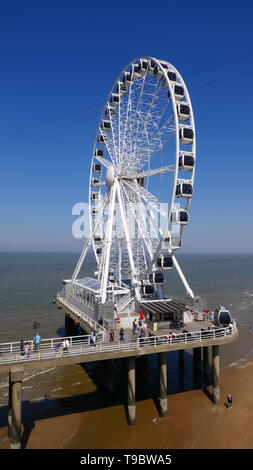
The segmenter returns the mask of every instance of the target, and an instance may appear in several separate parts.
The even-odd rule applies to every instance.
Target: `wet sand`
[[[127,426],[125,411],[123,405],[119,405],[104,407],[91,411],[87,411],[49,418],[35,421],[34,426],[27,435],[26,444],[26,449],[111,449],[124,448],[157,449],[161,448],[174,449],[252,449],[253,422],[252,418],[253,390],[253,360],[238,366],[229,368],[222,372],[220,379],[221,393],[221,403],[215,406],[204,391],[200,389],[168,395],[168,416],[160,419],[153,399],[141,400],[137,402],[136,413],[136,426]],[[7,428],[0,428],[0,449],[9,448],[9,441],[6,437]],[[224,404],[228,393],[232,394],[234,403],[232,409],[228,411]]]

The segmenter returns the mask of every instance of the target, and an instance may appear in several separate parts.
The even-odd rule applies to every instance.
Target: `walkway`
[[[78,356],[78,362],[88,362],[93,355],[97,357],[91,360],[100,360],[107,359],[109,352],[112,359],[117,352],[116,357],[124,357],[127,351],[130,356],[147,354],[166,350],[183,349],[214,344],[220,344],[232,341],[238,334],[235,322],[227,328],[214,328],[210,330],[195,331],[186,333],[181,333],[170,335],[166,334],[155,336],[140,338],[136,335],[132,335],[135,339],[131,340],[108,342],[108,340],[104,341],[102,333],[97,333],[96,346],[89,345],[89,335],[70,337],[70,345],[67,352],[63,351],[62,343],[65,338],[51,338],[42,340],[39,351],[34,351],[33,341],[28,341],[30,348],[29,356],[21,355],[19,342],[5,343],[0,344],[0,373],[6,372],[6,368],[1,366],[17,364],[26,364],[36,362],[36,368],[38,362],[48,360],[56,359],[59,366],[61,361],[66,364],[65,359]]]

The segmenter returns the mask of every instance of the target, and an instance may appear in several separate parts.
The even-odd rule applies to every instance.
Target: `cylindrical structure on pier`
[[[22,383],[24,372],[23,368],[19,367],[12,367],[10,374],[10,378],[11,396],[12,405],[11,426],[11,443],[10,445],[11,449],[21,449],[21,418],[22,396]]]
[[[213,401],[215,404],[219,403],[220,399],[220,395],[219,376],[219,346],[217,345],[213,345],[212,348],[212,356],[213,376]]]
[[[160,370],[160,392],[159,396],[160,410],[160,415],[162,416],[166,416],[167,412],[167,352],[162,352],[159,354]]]
[[[135,424],[136,416],[135,394],[135,357],[130,357],[127,359],[128,375],[128,420],[129,424]]]
[[[182,369],[184,368],[184,351],[185,350],[181,349],[179,351],[179,368]]]
[[[204,346],[203,349],[203,372],[205,377],[209,376],[208,375],[209,369],[209,350],[208,346]]]
[[[12,392],[11,375],[11,371],[9,374],[9,389],[8,406],[8,429],[7,433],[8,437],[11,437],[12,423]]]
[[[201,347],[196,347],[198,348],[193,348],[193,380],[194,388],[199,388],[201,384]]]

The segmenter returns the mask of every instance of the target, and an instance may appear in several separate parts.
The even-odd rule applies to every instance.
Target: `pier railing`
[[[90,317],[83,312],[63,297],[63,293],[61,292],[60,292],[56,294],[56,299],[59,304],[61,304],[68,309],[68,310],[73,312],[79,319],[84,321],[86,323],[97,333],[103,334],[102,335],[104,340],[106,337],[106,330],[104,327],[100,325]]]
[[[199,342],[204,345],[205,341],[212,340],[223,339],[232,335],[236,334],[237,330],[235,321],[234,323],[225,328],[215,328],[208,330],[156,336],[150,336],[142,338],[131,339],[130,341],[104,342],[102,334],[96,334],[96,344],[90,344],[89,335],[82,336],[68,337],[70,344],[67,351],[63,351],[63,340],[66,338],[53,338],[42,340],[38,350],[36,350],[32,341],[28,342],[30,345],[29,355],[25,356],[25,352],[20,350],[20,342],[10,343],[4,343],[0,344],[0,365],[3,364],[51,359],[58,357],[75,356],[85,355],[97,353],[103,353],[121,351],[134,351],[142,348],[146,349],[151,348],[158,348],[165,345],[180,345]]]
[[[75,336],[58,337],[46,339],[42,339],[39,345],[39,350],[42,352],[48,350],[56,350],[59,348],[63,347],[63,340],[69,340],[69,348],[76,347],[76,346],[80,347],[84,345],[90,345],[90,335],[79,335]],[[25,344],[28,344],[29,348],[29,353],[36,351],[36,347],[33,340],[23,340],[23,350],[21,350],[20,342],[0,343],[0,361],[3,356],[7,354],[19,353],[23,352],[25,356]],[[103,335],[100,333],[96,333],[96,343],[103,342]]]

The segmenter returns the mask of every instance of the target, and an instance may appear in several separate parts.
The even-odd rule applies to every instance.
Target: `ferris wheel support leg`
[[[173,262],[176,269],[185,287],[187,292],[190,296],[193,300],[194,298],[194,294],[186,280],[186,279],[176,259],[174,255],[172,255]]]
[[[106,232],[106,236],[104,242],[104,249],[103,247],[104,256],[102,259],[100,277],[101,275],[101,300],[103,304],[106,300],[107,287],[108,283],[109,267],[111,248],[112,240],[112,236],[113,218],[115,206],[115,197],[116,191],[115,184],[113,184],[110,191],[110,202],[108,218]]]
[[[79,273],[86,255],[89,248],[92,243],[93,237],[97,228],[98,225],[105,206],[107,201],[107,196],[106,196],[102,207],[101,208],[98,215],[92,232],[90,237],[87,240],[85,244],[82,252],[75,269],[73,275],[72,274],[71,285],[72,285]]]
[[[136,282],[135,271],[133,255],[131,247],[131,242],[130,238],[126,221],[124,208],[121,194],[119,184],[117,181],[115,181],[118,198],[120,211],[125,237],[128,253],[130,263],[132,280],[134,285]],[[135,287],[135,292],[137,300],[140,300],[140,295],[138,287]]]

